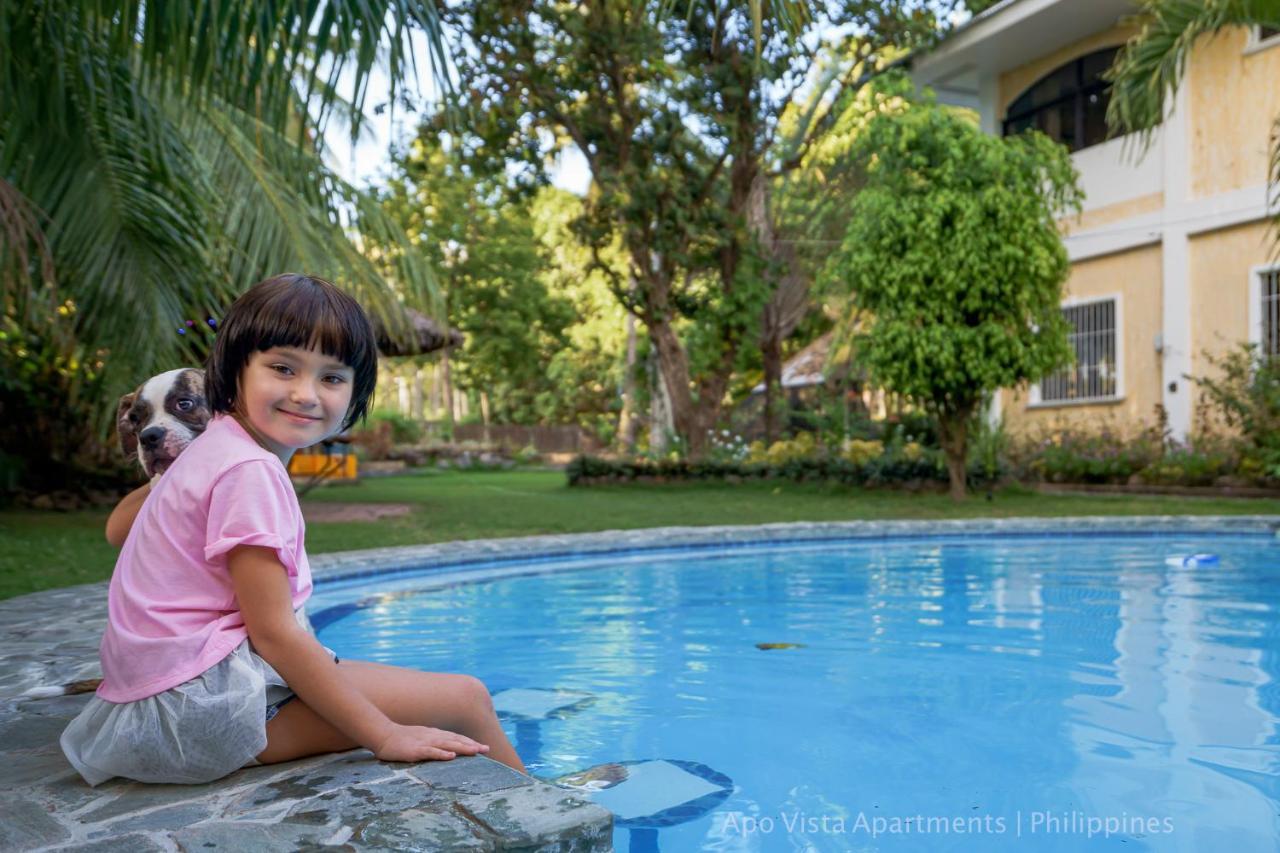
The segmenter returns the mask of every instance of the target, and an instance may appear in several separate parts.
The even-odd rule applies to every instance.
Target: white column
[[[1000,388],[990,392],[987,403],[985,415],[987,425],[993,430],[997,429],[1000,425],[1002,420],[1002,398],[1003,392]]]
[[[1191,428],[1192,411],[1189,381],[1183,377],[1191,371],[1192,344],[1190,302],[1189,242],[1186,224],[1167,220],[1163,223],[1162,280],[1162,402],[1167,413],[1173,438],[1184,441]],[[1168,217],[1188,200],[1190,179],[1189,132],[1189,79],[1184,78],[1171,103],[1164,125],[1163,166],[1164,209]]]
[[[995,136],[1001,135],[1001,124],[1000,119],[1001,111],[999,101],[999,79],[997,74],[983,72],[980,77],[978,98],[979,104],[980,129],[985,133]]]

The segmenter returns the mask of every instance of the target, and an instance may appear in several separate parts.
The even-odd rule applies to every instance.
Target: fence
[[[591,453],[603,449],[599,441],[575,425],[555,426],[489,425],[470,423],[454,426],[453,437],[455,441],[469,441],[500,446],[510,451],[516,451],[531,445],[540,453]],[[437,423],[430,423],[431,432],[438,432],[441,426]]]

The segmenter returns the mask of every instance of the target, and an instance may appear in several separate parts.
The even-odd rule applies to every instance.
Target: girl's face
[[[253,353],[240,374],[236,410],[253,428],[264,445],[286,463],[294,451],[317,443],[339,431],[351,405],[354,370],[317,350],[292,347],[276,347]]]

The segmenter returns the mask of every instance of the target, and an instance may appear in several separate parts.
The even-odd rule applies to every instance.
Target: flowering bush
[[[1243,344],[1221,356],[1205,353],[1204,358],[1216,376],[1191,377],[1201,390],[1204,407],[1202,423],[1214,419],[1235,432],[1235,449],[1249,476],[1261,476],[1271,479],[1280,479],[1280,358],[1268,356],[1255,344]]]
[[[709,431],[709,459],[716,461],[733,462],[743,462],[749,457],[751,450],[744,439],[729,429]]]
[[[1026,477],[1054,483],[1127,483],[1131,477],[1154,463],[1161,457],[1163,448],[1148,432],[1129,439],[1105,428],[1095,433],[1062,429],[1025,441],[1019,452],[1019,471]]]
[[[885,451],[884,442],[876,440],[867,440],[853,439],[846,442],[841,454],[844,459],[855,465],[862,466],[882,456]]]
[[[815,454],[816,445],[812,433],[802,432],[793,439],[776,441],[766,449],[761,441],[753,442],[748,449],[746,461],[754,464],[783,465],[792,461],[810,458]]]
[[[1198,448],[1190,446],[1173,446],[1167,450],[1160,459],[1139,473],[1139,477],[1144,483],[1196,486],[1212,486],[1218,477],[1235,472],[1237,467],[1235,455],[1225,448]]]

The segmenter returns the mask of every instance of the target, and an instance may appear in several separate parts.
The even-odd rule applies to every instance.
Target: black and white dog
[[[135,455],[147,476],[153,480],[161,476],[193,439],[204,431],[211,417],[205,391],[205,375],[201,369],[181,368],[160,374],[149,379],[132,392],[121,397],[117,407],[117,430],[123,452],[127,455]],[[100,677],[52,687],[35,687],[21,694],[21,698],[42,698],[95,691],[101,682]]]
[[[117,429],[122,450],[127,455],[136,454],[145,473],[153,480],[164,472],[193,439],[204,431],[211,417],[211,411],[205,394],[205,377],[203,371],[192,368],[180,368],[151,377],[134,391],[121,397],[117,409]]]

